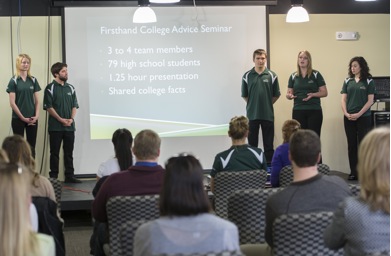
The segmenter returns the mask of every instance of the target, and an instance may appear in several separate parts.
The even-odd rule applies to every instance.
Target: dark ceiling
[[[0,16],[34,16],[61,15],[62,6],[103,6],[134,6],[138,4],[137,0],[121,1],[93,0],[21,0],[17,1],[13,0],[2,0],[0,3]],[[390,13],[390,0],[378,0],[374,2],[357,2],[353,0],[304,0],[304,6],[310,14],[315,14],[366,13]],[[197,6],[211,5],[218,6],[268,5],[269,14],[286,14],[291,5],[291,0],[201,0],[195,0]],[[173,6],[186,6],[193,5],[193,0],[183,0],[179,3]]]

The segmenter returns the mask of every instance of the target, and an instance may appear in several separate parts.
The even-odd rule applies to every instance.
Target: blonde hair
[[[9,161],[8,155],[7,155],[6,151],[0,148],[0,163],[8,163]]]
[[[10,163],[21,164],[27,167],[32,173],[32,183],[35,187],[39,187],[38,181],[39,183],[39,174],[35,170],[35,161],[32,155],[30,146],[26,140],[22,136],[18,135],[13,135],[5,138],[2,145],[2,149],[6,151]]]
[[[378,128],[371,131],[366,135],[359,146],[358,159],[358,165],[357,167],[361,189],[360,190],[360,196],[364,201],[368,203],[373,211],[381,210],[389,214],[390,212],[390,132],[389,128],[383,127],[382,128]]]
[[[235,140],[237,140],[245,138],[247,136],[249,129],[249,121],[247,117],[243,116],[235,116],[230,120],[229,127],[229,132],[228,130],[229,137],[230,137]]]
[[[143,130],[139,132],[136,136],[134,140],[133,152],[137,159],[140,160],[150,160],[158,157],[159,155],[161,140],[159,136],[156,132],[146,129],[148,130]]]
[[[283,141],[284,143],[288,143],[290,138],[292,134],[301,128],[301,124],[296,120],[294,119],[290,119],[292,120],[286,120],[283,124],[282,129]]]
[[[296,76],[298,76],[302,75],[301,72],[299,64],[299,57],[301,53],[305,54],[308,59],[307,74],[305,75],[309,78],[313,71],[312,64],[312,59],[311,55],[308,50],[303,50],[298,53],[297,62],[297,71]]]
[[[38,242],[31,229],[31,225],[29,216],[30,184],[29,182],[30,178],[29,172],[26,167],[16,165],[7,163],[0,163],[0,247],[0,255],[5,256],[14,256],[37,255],[38,249]]]
[[[15,76],[18,77],[20,76],[20,66],[24,58],[28,59],[30,64],[29,68],[27,72],[27,74],[30,78],[31,76],[30,70],[31,66],[31,59],[29,55],[25,54],[19,54],[17,58],[16,59],[16,69]]]

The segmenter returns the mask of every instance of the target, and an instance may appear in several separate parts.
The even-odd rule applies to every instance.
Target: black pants
[[[64,162],[65,169],[64,173],[65,177],[74,177],[73,154],[75,135],[74,131],[49,131],[50,148],[50,169],[49,176],[53,178],[58,178],[59,168],[59,155],[61,144],[63,144]]]
[[[292,115],[292,119],[296,120],[301,124],[301,128],[304,129],[309,129],[315,131],[318,135],[320,138],[321,132],[321,128],[323,120],[323,117],[322,110],[293,110]]]
[[[26,133],[26,139],[29,144],[31,148],[31,152],[33,157],[35,158],[35,150],[37,134],[38,126],[38,120],[35,125],[29,125],[18,118],[12,118],[11,125],[13,132],[13,134],[22,135],[20,136],[24,137],[24,133]]]
[[[265,120],[250,120],[249,123],[249,129],[248,142],[251,146],[256,147],[258,147],[259,135],[259,130],[261,126],[262,131],[262,135],[264,147],[265,156],[267,161],[267,163],[271,163],[274,152],[273,141],[274,143],[274,122]]]
[[[364,137],[369,131],[371,128],[371,116],[362,116],[355,121],[349,121],[344,115],[344,124],[345,132],[347,139],[348,149],[349,165],[351,170],[350,174],[357,177],[357,172],[358,152],[358,148],[360,143]]]

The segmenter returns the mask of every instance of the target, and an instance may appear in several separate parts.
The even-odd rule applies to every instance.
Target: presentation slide
[[[157,23],[132,23],[133,14],[137,7],[91,8],[69,7],[65,9],[65,48],[69,74],[69,82],[76,87],[80,107],[76,120],[77,131],[76,148],[80,155],[80,173],[96,172],[99,163],[81,163],[91,157],[95,160],[97,155],[102,156],[101,162],[113,154],[113,148],[110,141],[113,132],[119,128],[128,128],[135,136],[141,129],[151,129],[159,133],[163,140],[162,146],[167,152],[162,153],[164,162],[168,156],[184,151],[207,154],[208,159],[202,160],[205,168],[210,168],[215,154],[227,148],[230,143],[227,133],[227,124],[233,116],[245,114],[245,103],[241,96],[241,76],[252,67],[252,52],[258,48],[266,48],[266,22],[265,7],[259,6],[236,7],[152,7],[157,17]],[[197,149],[197,142],[204,140],[206,144]],[[181,144],[189,145],[194,144],[195,148],[184,148]],[[103,149],[97,145],[107,145]],[[88,149],[94,153],[86,153]]]

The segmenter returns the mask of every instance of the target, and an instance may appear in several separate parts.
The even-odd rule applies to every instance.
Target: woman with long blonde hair
[[[36,78],[32,76],[30,72],[31,62],[30,56],[26,54],[19,54],[16,60],[16,69],[15,76],[11,78],[8,84],[7,90],[6,90],[9,95],[9,100],[12,111],[12,119],[11,124],[13,133],[23,136],[26,132],[26,138],[31,148],[33,157],[35,158],[35,148],[38,128],[39,108],[39,95],[38,93],[41,89]]]
[[[29,207],[31,199],[30,192],[30,171],[26,167],[19,165],[2,162],[0,162],[0,250],[0,255],[5,256],[54,256],[55,252],[54,239],[50,236],[36,233],[32,231],[29,216]]]
[[[358,156],[358,172],[360,177],[359,181],[360,185],[360,194],[358,198],[350,197],[346,198],[334,215],[333,221],[325,231],[325,245],[332,249],[338,249],[344,247],[344,256],[355,255],[389,255],[390,251],[390,132],[389,128],[384,127],[375,129],[368,133],[360,144]]]

